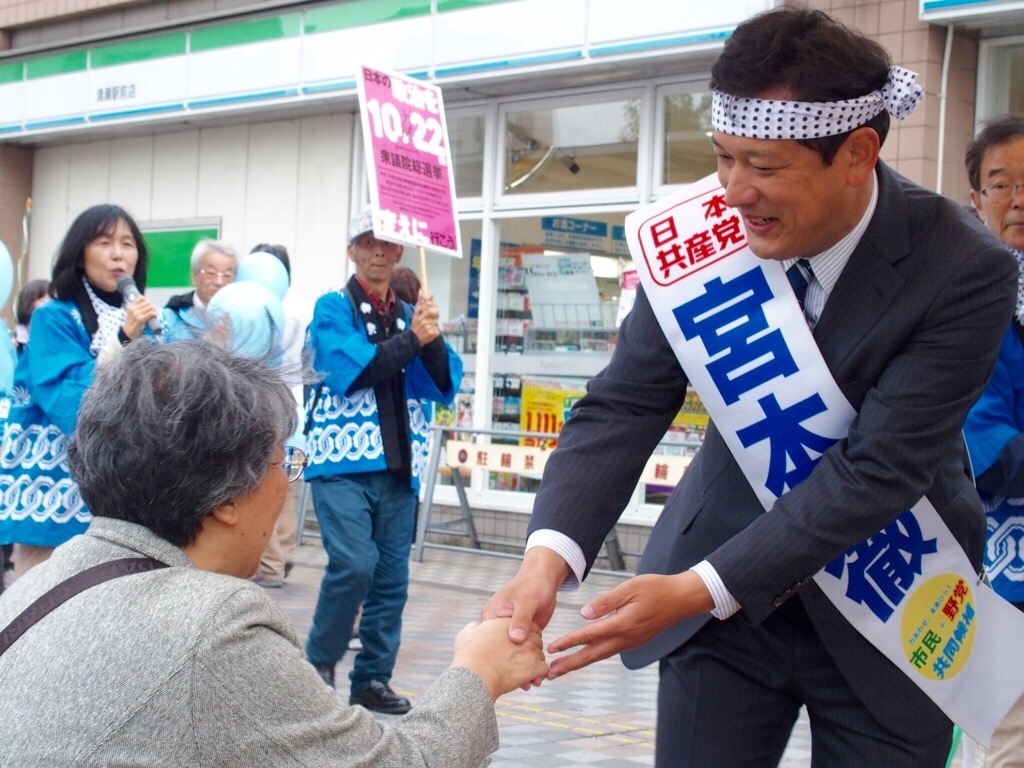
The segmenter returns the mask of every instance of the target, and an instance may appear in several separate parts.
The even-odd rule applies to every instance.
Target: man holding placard
[[[408,592],[408,559],[412,541],[419,476],[426,464],[429,423],[421,406],[423,399],[451,405],[462,378],[462,362],[440,335],[438,309],[431,295],[422,291],[414,307],[398,299],[388,283],[403,251],[403,245],[377,237],[372,206],[365,206],[350,222],[348,254],[356,269],[344,290],[324,294],[316,303],[308,334],[313,368],[324,378],[311,395],[307,449],[310,464],[306,470],[328,559],[307,644],[307,657],[327,684],[334,686],[334,668],[348,647],[358,609],[363,606],[358,633],[362,646],[353,663],[350,702],[384,714],[405,714],[411,703],[389,686],[399,647],[402,615]]]
[[[958,207],[899,176],[877,159],[892,117],[905,118],[923,94],[912,73],[893,66],[882,47],[815,10],[780,8],[739,25],[712,70],[713,136],[719,175],[628,217],[627,236],[643,282],[608,367],[594,379],[563,429],[536,499],[526,555],[519,574],[493,597],[483,614],[513,617],[509,636],[524,639],[532,620],[546,626],[555,607],[556,589],[584,579],[651,453],[679,409],[691,381],[712,417],[702,448],[667,502],[635,577],[581,609],[590,624],[548,644],[551,652],[582,648],[551,663],[550,679],[620,651],[631,668],[660,660],[657,766],[776,766],[802,704],[810,714],[815,765],[923,768],[946,764],[952,723],[917,683],[862,634],[818,581],[843,577],[855,610],[910,616],[913,642],[931,643],[929,607],[902,599],[940,543],[909,511],[925,500],[966,563],[967,577],[954,582],[940,607],[967,623],[985,529],[979,501],[964,468],[960,425],[990,372],[1013,305],[1014,264],[1000,244]],[[952,677],[943,648],[958,665],[965,658],[948,645],[912,656],[924,673]]]

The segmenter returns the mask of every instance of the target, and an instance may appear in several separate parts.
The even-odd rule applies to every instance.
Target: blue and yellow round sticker
[[[968,579],[957,574],[950,573],[933,577],[916,588],[908,599],[902,618],[901,627],[905,654],[913,669],[929,680],[941,681],[953,678],[962,670],[970,656],[976,635],[976,603]]]

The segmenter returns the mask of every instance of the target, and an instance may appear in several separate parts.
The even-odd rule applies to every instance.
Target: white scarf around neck
[[[119,307],[113,307],[100,298],[95,292],[87,279],[83,276],[82,281],[97,317],[97,330],[93,336],[90,345],[90,352],[95,358],[111,337],[116,337],[126,318],[126,310],[123,304]]]

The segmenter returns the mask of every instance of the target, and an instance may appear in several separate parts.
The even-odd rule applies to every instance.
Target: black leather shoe
[[[412,708],[409,700],[396,694],[389,685],[376,681],[372,681],[369,687],[351,696],[349,700],[349,705],[359,705],[369,710],[386,714],[405,714]]]
[[[335,663],[312,663],[315,669],[320,677],[329,687],[334,688],[335,672]]]

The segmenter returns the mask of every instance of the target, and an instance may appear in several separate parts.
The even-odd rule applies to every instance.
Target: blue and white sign
[[[630,257],[629,250],[625,234],[625,227],[615,225],[611,227],[612,233],[612,244],[611,253],[617,256]]]
[[[780,261],[759,259],[748,247],[740,216],[726,204],[717,176],[713,174],[676,195],[635,212],[626,218],[626,234],[641,280],[660,325],[688,377],[765,509],[771,510],[778,498],[807,478],[828,448],[845,437],[856,413],[835,382],[813,338]],[[818,585],[848,620],[974,739],[986,745],[999,722],[1024,690],[1024,659],[1016,646],[1024,632],[1024,616],[977,579],[968,558],[930,503],[925,498],[882,530],[854,546],[813,577]]]
[[[603,222],[584,219],[564,217],[543,217],[541,221],[542,234],[541,238],[542,244],[557,247],[566,247],[584,251],[607,252],[609,226]]]

